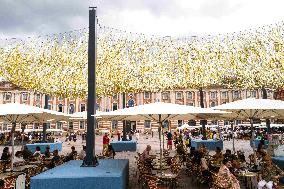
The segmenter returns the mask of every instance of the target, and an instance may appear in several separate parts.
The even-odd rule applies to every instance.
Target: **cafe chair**
[[[210,171],[212,178],[212,183],[210,183],[212,189],[222,189],[219,185],[218,181],[217,177],[218,178],[217,174],[211,171]]]
[[[161,182],[156,176],[144,174],[142,177],[143,177],[143,184],[142,186],[143,188],[148,187],[150,189],[169,189],[169,187],[161,186]]]
[[[5,189],[8,188],[6,189],[15,188],[16,182],[18,175],[15,175],[11,174],[10,176],[4,179],[4,187]]]

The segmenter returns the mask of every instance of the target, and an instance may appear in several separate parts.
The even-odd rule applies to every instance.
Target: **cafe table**
[[[241,178],[243,178],[245,186],[248,189],[253,189],[257,188],[257,173],[251,172],[241,172],[238,176]]]
[[[169,173],[157,173],[155,176],[163,182],[168,185],[169,183],[172,187],[175,186],[177,183],[177,174]]]
[[[153,168],[153,170],[166,170],[170,169],[170,166],[164,165],[161,166],[157,164],[158,165],[154,165]]]
[[[18,166],[13,168],[13,172],[24,172],[28,169],[33,169],[37,167],[36,165],[24,165],[22,166]]]
[[[40,161],[31,161],[27,163],[30,165],[39,165],[43,163]]]

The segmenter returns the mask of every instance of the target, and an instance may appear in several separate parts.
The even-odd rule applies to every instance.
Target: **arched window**
[[[84,121],[80,121],[80,129],[84,129],[85,127],[85,122]]]
[[[34,123],[33,128],[34,129],[39,129],[39,123]]]
[[[73,122],[69,122],[69,128],[68,126],[69,130],[73,130]]]
[[[74,104],[70,104],[69,107],[69,114],[73,114],[74,112],[74,108],[75,110]]]
[[[211,94],[211,99],[216,99],[217,97],[217,92],[216,91],[212,91]]]
[[[178,120],[178,125],[179,127],[183,125],[183,120]]]
[[[51,110],[52,109],[52,105],[50,104],[48,104],[48,110]]]
[[[193,97],[193,96],[192,92],[188,91],[187,94],[187,99],[192,99]]]
[[[58,104],[58,112],[63,112],[63,105],[62,104]]]
[[[81,104],[80,107],[80,112],[82,112],[86,111],[86,105],[85,104]]]
[[[168,130],[169,128],[169,124],[168,120],[164,121],[162,124],[164,129]]]
[[[189,120],[188,123],[189,126],[196,126],[196,121],[194,120]]]
[[[144,128],[150,128],[151,126],[151,121],[149,120],[145,120],[144,123]]]
[[[113,130],[117,129],[118,121],[117,120],[113,120],[112,123],[112,129],[115,129]]]
[[[50,123],[46,123],[46,129],[51,129],[51,124]]]
[[[113,108],[112,109],[113,111],[118,109],[118,107],[117,103],[113,103]]]
[[[62,123],[61,122],[57,122],[56,124],[56,128],[61,130],[62,128]]]
[[[3,128],[2,129],[3,131],[8,130],[8,123],[7,122],[3,122]]]
[[[212,120],[211,123],[211,125],[218,125],[218,121],[216,120]]]

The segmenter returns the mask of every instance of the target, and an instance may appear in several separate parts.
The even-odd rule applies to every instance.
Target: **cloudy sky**
[[[231,32],[254,28],[260,26],[284,21],[284,0],[95,0],[4,0],[0,0],[0,38],[13,37],[23,37],[58,33],[88,27],[88,6],[98,6],[98,14],[99,24],[132,32],[168,36],[187,36],[203,34],[214,34]]]

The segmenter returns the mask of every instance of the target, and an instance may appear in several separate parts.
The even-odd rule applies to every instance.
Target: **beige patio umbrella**
[[[249,119],[251,124],[252,136],[251,140],[255,139],[254,138],[253,120],[256,119],[261,119],[278,118],[283,119],[284,117],[284,101],[277,100],[263,99],[247,98],[249,99],[240,100],[225,104],[219,106],[213,107],[213,109],[226,111],[230,111],[231,113],[232,114],[227,114],[223,116],[232,119],[246,120]]]
[[[13,168],[14,148],[14,133],[16,126],[17,123],[41,123],[51,121],[56,121],[66,120],[65,114],[62,113],[44,109],[32,106],[16,103],[9,103],[5,104],[0,104],[0,121],[4,121],[12,123],[11,138],[12,138],[11,143],[12,141],[12,170]]]
[[[104,112],[94,115],[102,120],[119,120],[117,121],[126,120],[151,120],[155,121],[159,123],[159,130],[160,152],[160,167],[162,160],[162,147],[161,140],[162,122],[166,120],[177,120],[182,119],[186,120],[191,119],[202,119],[206,117],[211,117],[209,116],[215,117],[218,115],[222,115],[224,112],[211,109],[175,104],[170,103],[158,102],[154,103],[146,104],[113,111],[109,112]]]
[[[69,115],[71,115],[70,119],[73,120],[87,120],[87,111],[82,111],[84,112],[76,112],[72,114]]]

